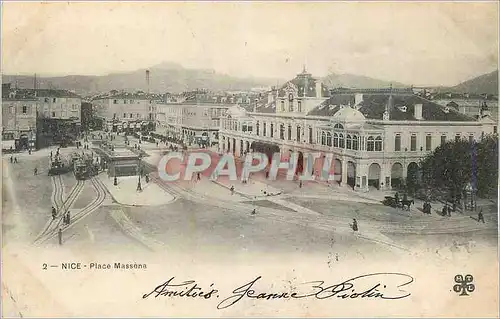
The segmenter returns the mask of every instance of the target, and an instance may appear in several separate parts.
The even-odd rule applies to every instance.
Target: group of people
[[[10,156],[10,162],[13,163],[18,163],[17,157]]]
[[[68,211],[64,214],[63,218],[63,222],[65,225],[69,225],[71,222],[71,216],[69,211]],[[55,220],[57,216],[57,211],[55,207],[52,207],[51,213],[53,221],[54,220]]]

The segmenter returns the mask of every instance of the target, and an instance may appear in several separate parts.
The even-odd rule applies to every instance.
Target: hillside
[[[346,74],[338,74],[332,73],[322,79],[325,84],[326,85],[331,88],[336,88],[340,87],[349,88],[356,88],[360,89],[369,88],[388,88],[391,84],[395,88],[399,88],[410,87],[401,83],[396,82],[392,82],[376,79],[369,77],[356,75]]]
[[[498,95],[498,70],[497,70],[490,73],[479,76],[461,83],[449,89],[453,92],[462,93],[470,93],[481,94],[486,93],[491,94]]]
[[[170,63],[163,63],[150,68],[150,91],[157,93],[171,92],[175,93],[200,88],[216,91],[223,90],[230,90],[234,91],[243,90],[249,90],[256,87],[276,85],[277,79],[240,78],[218,73],[212,70],[194,69],[188,69],[176,64]],[[37,77],[38,88],[55,88],[72,90],[81,95],[88,95],[115,90],[120,90],[133,91],[140,90],[147,91],[146,76],[145,77],[146,69],[129,72],[115,73],[102,76],[90,76],[74,75],[58,77]],[[16,82],[19,88],[32,88],[34,83],[33,76],[21,76],[3,75],[2,78],[3,83],[11,82],[14,86]]]

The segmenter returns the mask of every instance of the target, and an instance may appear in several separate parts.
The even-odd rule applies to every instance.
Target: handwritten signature
[[[244,298],[263,300],[288,299],[317,298],[321,300],[335,297],[343,299],[351,299],[364,298],[393,300],[402,299],[410,296],[411,294],[402,288],[410,284],[414,281],[413,277],[409,275],[401,273],[372,273],[351,278],[336,284],[328,284],[321,280],[302,283],[295,286],[287,292],[258,292],[255,287],[262,278],[260,275],[253,280],[233,290],[231,295],[218,303],[217,309],[225,309],[234,305]],[[171,297],[192,298],[205,299],[220,298],[219,290],[214,288],[214,284],[210,285],[209,289],[203,289],[193,280],[174,282],[175,277],[171,277],[170,279],[159,285],[152,291],[143,295],[143,299],[153,296],[156,298],[160,296]]]

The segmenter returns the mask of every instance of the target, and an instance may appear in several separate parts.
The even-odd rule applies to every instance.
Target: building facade
[[[119,132],[128,129],[137,130],[156,122],[157,104],[161,99],[161,96],[142,92],[130,93],[113,91],[108,94],[96,97],[92,101],[93,106],[97,117],[101,118],[106,125],[106,129],[110,131]]]
[[[157,126],[157,134],[178,140],[188,145],[193,144],[198,144],[213,145],[219,142],[218,134],[220,126],[220,121],[223,115],[230,107],[236,104],[241,105],[250,106],[254,95],[246,93],[215,93],[204,90],[196,90],[182,93],[176,96],[169,96],[169,100],[163,103],[158,105]]]
[[[10,84],[3,84],[2,89],[3,141],[14,141],[13,148],[18,149],[40,148],[50,144],[55,140],[60,141],[64,135],[70,135],[75,137],[79,134],[81,122],[81,98],[77,95],[67,90],[45,89],[16,89],[11,87]]]
[[[440,105],[414,94],[411,89],[352,90],[348,89],[339,89],[328,92],[319,81],[304,71],[278,90],[269,92],[268,96],[258,101],[251,107],[236,106],[229,109],[221,123],[219,152],[231,152],[238,156],[242,156],[247,152],[252,151],[252,145],[266,143],[279,149],[282,154],[293,152],[299,152],[299,161],[303,161],[303,154],[307,152],[319,152],[333,154],[335,178],[339,183],[346,183],[356,189],[367,191],[371,187],[382,189],[392,188],[406,183],[408,178],[417,178],[419,160],[439,145],[453,139],[465,138],[472,141],[480,139],[483,134],[492,134],[497,123],[489,116],[476,118],[465,115],[452,108]]]
[[[37,113],[38,101],[33,94],[28,95],[23,92],[19,92],[10,89],[10,85],[3,85],[2,90],[2,149],[7,150],[17,150],[34,148],[36,143],[36,135]]]

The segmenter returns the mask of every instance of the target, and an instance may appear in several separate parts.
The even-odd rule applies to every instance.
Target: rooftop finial
[[[306,70],[306,66],[304,63],[303,65],[303,71],[302,71],[304,74],[308,72]]]

